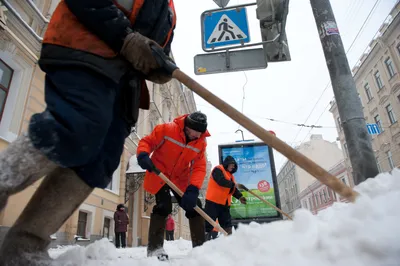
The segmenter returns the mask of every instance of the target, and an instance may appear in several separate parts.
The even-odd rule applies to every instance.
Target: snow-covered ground
[[[287,265],[328,266],[332,265],[355,266],[361,265],[382,266],[400,265],[400,170],[394,170],[392,174],[382,174],[359,185],[356,189],[361,195],[355,204],[337,203],[315,216],[305,209],[297,210],[293,221],[284,221],[261,225],[255,223],[241,226],[232,236],[219,238],[206,243],[201,247],[191,250],[191,242],[182,239],[172,242],[165,242],[165,248],[171,258],[171,262],[160,262],[155,258],[146,258],[146,251],[144,247],[116,250],[112,243],[102,240],[85,247],[70,246],[50,250],[51,256],[56,259],[57,264],[65,265],[88,266],[102,265],[113,266],[122,266],[147,265],[152,266],[169,264],[187,266],[260,265],[258,266],[275,265],[283,266]]]

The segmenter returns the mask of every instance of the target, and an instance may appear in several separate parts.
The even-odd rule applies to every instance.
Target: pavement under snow
[[[355,189],[362,194],[355,204],[338,203],[314,216],[308,210],[302,209],[295,212],[294,221],[284,221],[261,225],[256,223],[241,226],[232,236],[219,238],[206,243],[201,247],[192,250],[190,241],[180,239],[172,242],[165,242],[165,248],[171,258],[171,262],[161,262],[154,258],[146,258],[146,251],[145,247],[116,250],[112,243],[104,239],[94,243],[86,247],[70,246],[50,250],[50,254],[59,265],[93,266],[97,265],[120,266],[148,265],[153,266],[170,264],[186,266],[257,265],[263,266],[270,265],[288,266],[299,265],[315,266],[346,265],[356,266],[360,265],[383,266],[400,265],[400,170],[395,169],[392,174],[382,174],[359,185]]]

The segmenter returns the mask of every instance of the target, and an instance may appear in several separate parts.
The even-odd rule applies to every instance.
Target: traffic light
[[[256,10],[257,18],[260,22],[260,28],[262,37],[262,41],[272,41],[263,45],[264,52],[267,62],[273,62],[290,61],[291,59],[287,40],[285,26],[286,28],[286,20],[288,12],[289,0],[257,0],[257,8]],[[275,37],[279,34],[278,38]]]

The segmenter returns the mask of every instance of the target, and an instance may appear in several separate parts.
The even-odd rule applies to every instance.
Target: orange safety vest
[[[206,194],[206,200],[208,200],[221,205],[225,205],[227,202],[229,207],[231,205],[232,197],[234,190],[230,193],[230,188],[223,187],[219,185],[218,184],[211,176],[209,180],[209,182]],[[230,172],[226,171],[223,165],[219,165],[214,168],[218,168],[222,171],[225,178],[226,179],[232,181],[236,183],[234,177]]]
[[[64,0],[62,0],[58,5],[53,14],[43,39],[43,43],[57,45],[78,50],[80,50],[94,54],[107,58],[115,57],[117,53],[111,49],[108,45],[93,33],[87,29],[84,25],[80,23],[76,17],[69,9]],[[143,5],[145,0],[134,0],[133,5],[132,12],[128,12],[115,1],[115,5],[128,17],[133,26],[140,10]],[[173,13],[173,21],[172,26],[168,33],[167,38],[163,46],[167,44],[172,35],[173,29],[176,23],[176,15],[173,0],[169,0],[169,6]]]

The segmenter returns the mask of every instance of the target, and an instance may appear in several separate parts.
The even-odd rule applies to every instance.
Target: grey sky
[[[247,84],[244,72],[231,73],[196,76],[193,69],[193,58],[196,54],[204,53],[201,48],[200,15],[204,10],[218,8],[212,0],[174,0],[177,13],[177,24],[173,46],[174,57],[179,67],[197,81],[240,111],[242,107],[243,85],[245,90],[244,114],[266,129],[275,131],[278,137],[289,144],[295,146],[309,139],[310,128],[304,128],[298,133],[301,128],[283,123],[272,122],[262,118],[269,118],[296,123],[304,123],[329,81],[329,76],[309,0],[291,0],[286,30],[292,61],[281,63],[270,63],[267,69],[261,70],[247,71]],[[345,47],[349,47],[374,4],[377,0],[331,0],[334,12]],[[209,123],[209,130],[212,136],[208,140],[208,155],[214,167],[218,162],[217,145],[241,139],[240,133],[234,134],[239,125],[196,95],[197,108],[207,114]],[[385,19],[397,0],[379,0],[376,9],[348,55],[351,69],[359,58]],[[334,96],[330,86],[325,92],[306,124],[316,124],[330,127],[321,129],[313,129],[310,134],[323,134],[325,140],[335,141],[337,136],[335,124],[328,105]],[[258,23],[255,12],[255,7],[249,7],[247,11],[252,42],[261,41]],[[277,172],[286,160],[274,150],[275,161]],[[234,5],[255,2],[242,0],[231,0],[229,6]],[[245,139],[253,139],[254,135],[244,130]]]

